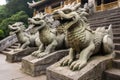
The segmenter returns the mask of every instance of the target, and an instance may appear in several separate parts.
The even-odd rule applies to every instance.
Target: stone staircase
[[[115,46],[114,53],[114,58],[112,62],[112,66],[104,72],[103,76],[103,80],[120,80],[120,8],[118,8],[116,9],[110,10],[102,12],[95,13],[95,14],[89,17],[89,21],[92,29],[94,30],[98,27],[107,26],[110,24],[112,24],[113,32],[113,39],[114,37],[113,41]]]
[[[13,50],[18,48],[20,45],[21,44],[17,42],[13,44],[9,47],[8,47],[2,51],[1,52],[1,53],[6,55],[6,53],[8,53]]]
[[[112,62],[112,67],[111,67],[104,72],[103,75],[103,79],[106,80],[120,80],[120,8],[115,9],[101,12],[98,12],[91,16],[89,18],[90,25],[93,30],[94,30],[98,27],[107,26],[110,24],[112,24],[114,39],[113,39],[115,47],[114,54],[115,52],[115,56]],[[0,51],[4,54],[5,54],[12,50],[13,49],[17,48],[19,45],[19,43],[15,42],[17,43],[15,43],[11,46],[7,48],[2,51]],[[39,79],[42,80],[44,79]]]

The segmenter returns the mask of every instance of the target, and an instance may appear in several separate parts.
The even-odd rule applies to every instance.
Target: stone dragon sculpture
[[[44,56],[54,51],[59,49],[63,49],[65,46],[64,44],[65,40],[64,42],[65,37],[64,39],[65,36],[66,35],[62,34],[57,33],[56,28],[52,28],[51,25],[50,25],[53,19],[51,18],[51,20],[49,20],[50,18],[47,18],[47,15],[42,13],[40,13],[35,16],[31,18],[29,18],[29,20],[31,23],[31,25],[33,25],[31,28],[34,32],[39,31],[40,41],[41,41],[41,45],[38,50],[32,53],[32,56],[38,57],[39,58]]]
[[[70,47],[69,55],[60,62],[61,66],[64,66],[69,65],[70,69],[73,70],[79,70],[85,66],[90,58],[92,54],[98,54],[98,52],[102,51],[107,54],[108,53],[112,53],[114,47],[113,44],[113,37],[111,25],[107,28],[109,29],[105,29],[105,27],[99,28],[94,31],[90,29],[90,27],[88,23],[87,18],[88,13],[86,7],[82,8],[78,7],[82,4],[78,3],[78,4],[73,3],[71,4],[66,5],[62,8],[54,11],[53,15],[54,19],[59,20],[59,22],[62,24],[58,27],[64,28],[63,29],[66,35],[68,43]]]
[[[21,44],[20,48],[18,49],[20,50],[24,49],[29,46],[30,47],[36,47],[40,46],[41,43],[40,42],[39,38],[38,33],[34,34],[31,34],[25,31],[26,29],[24,24],[22,23],[24,22],[17,22],[11,25],[8,25],[10,30],[14,33],[15,33],[18,39],[18,40]]]

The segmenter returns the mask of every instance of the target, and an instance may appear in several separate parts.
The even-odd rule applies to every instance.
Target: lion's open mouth
[[[39,20],[36,21],[35,19],[32,19],[31,23],[29,23],[30,25],[31,26],[27,29],[30,30],[31,33],[35,33],[43,28],[43,26],[45,26],[43,21]]]
[[[35,26],[33,27],[36,27],[40,26],[42,25],[38,23],[40,22],[35,21],[28,24]]]
[[[19,29],[15,26],[13,26],[9,29],[13,32],[14,32],[18,30]]]
[[[11,29],[12,32],[17,31],[17,29]]]
[[[67,31],[65,30],[72,29],[72,27],[76,22],[77,21],[73,19],[75,18],[68,18],[70,19],[62,18],[57,18],[57,19],[60,23],[59,27],[58,25],[58,30]]]
[[[74,18],[65,18],[61,17],[58,15],[54,15],[53,19],[54,17],[54,19],[59,21],[60,25],[56,28],[64,29],[68,30],[66,29],[70,28],[71,25],[74,24]]]

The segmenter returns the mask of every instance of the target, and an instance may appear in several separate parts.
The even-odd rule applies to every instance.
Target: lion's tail
[[[113,33],[112,28],[112,24],[110,24],[107,30],[106,30],[108,35],[112,38],[110,39],[113,39]]]
[[[106,29],[106,33],[107,33],[103,38],[103,44],[104,52],[107,53],[112,53],[114,49],[113,38],[112,25],[109,25],[108,29]]]

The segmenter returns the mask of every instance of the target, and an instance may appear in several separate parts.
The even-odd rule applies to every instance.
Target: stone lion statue
[[[112,25],[109,25],[108,29],[105,29],[105,27],[99,28],[94,31],[90,29],[89,22],[88,24],[87,14],[88,16],[87,8],[81,8],[80,5],[82,4],[78,3],[76,4],[74,3],[66,5],[62,8],[54,11],[53,15],[54,19],[55,19],[59,21],[61,25],[58,27],[62,27],[65,32],[68,44],[70,45],[70,48],[69,55],[60,62],[61,66],[65,66],[67,65],[69,66],[71,70],[79,70],[85,66],[92,55],[97,54],[98,54],[98,52],[102,51],[106,54],[114,52],[113,51],[113,47],[114,49],[113,42]],[[77,59],[77,55],[79,56]]]
[[[10,31],[11,31],[16,34],[17,37],[19,42],[21,43],[20,49],[24,49],[29,46],[30,47],[36,47],[40,46],[41,42],[40,42],[38,33],[34,34],[32,34],[32,35],[25,31],[26,29],[24,24],[22,23],[24,22],[17,22],[11,25],[9,25],[9,27]]]
[[[65,43],[64,45],[65,41],[65,36],[66,35],[62,34],[57,33],[57,32],[56,28],[52,28],[52,25],[51,27],[53,20],[52,18],[47,18],[48,16],[46,14],[40,13],[35,16],[31,18],[29,18],[29,23],[30,21],[31,25],[33,25],[31,28],[33,31],[34,32],[38,31],[39,33],[41,44],[41,45],[38,50],[32,53],[32,56],[38,57],[39,58],[49,54],[50,53],[54,51],[66,48]]]

